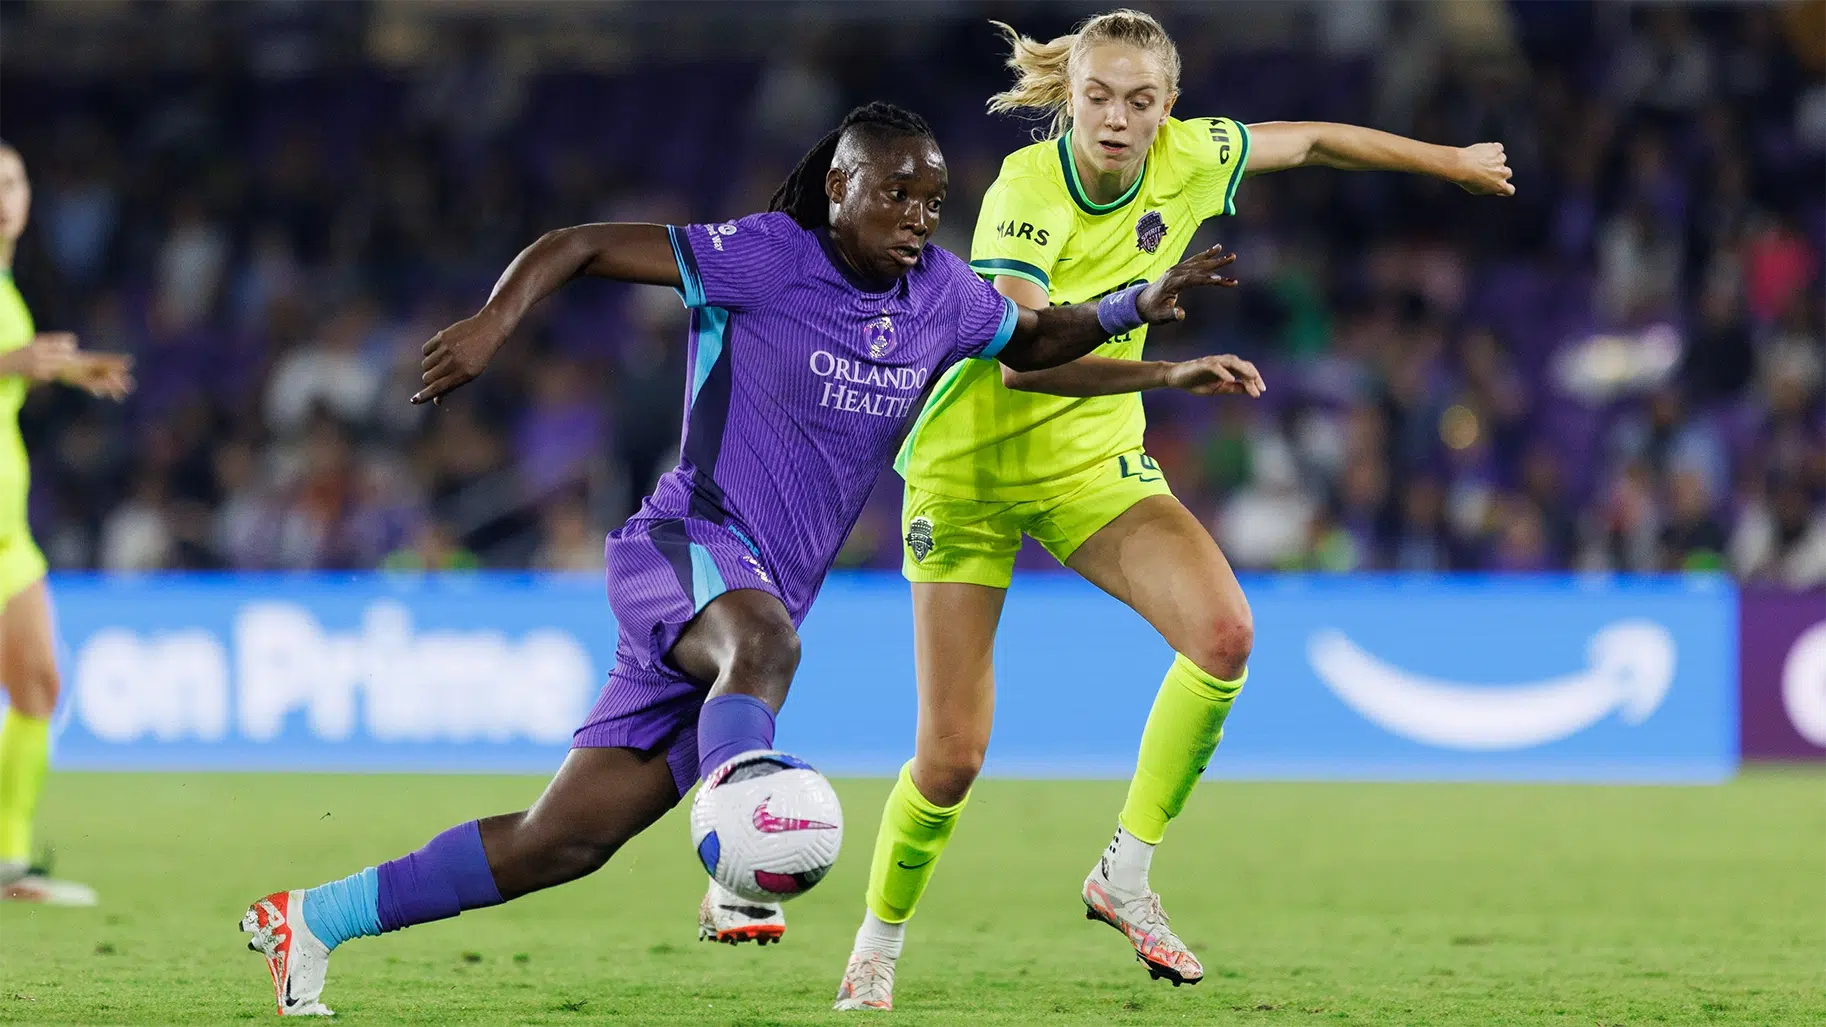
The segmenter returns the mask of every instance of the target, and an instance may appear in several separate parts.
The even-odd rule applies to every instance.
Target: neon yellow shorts
[[[32,537],[28,528],[22,524],[8,529],[0,527],[0,606],[47,574],[47,562]]]
[[[1139,450],[1111,458],[1073,488],[1054,498],[1007,502],[950,497],[926,491],[908,483],[903,500],[903,574],[910,582],[967,583],[1006,589],[1011,584],[1013,567],[1024,535],[1031,536],[1062,564],[1090,537],[1141,500],[1154,495],[1171,495],[1171,490],[1156,462]]]

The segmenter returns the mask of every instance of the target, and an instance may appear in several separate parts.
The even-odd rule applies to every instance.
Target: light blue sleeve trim
[[[993,338],[977,355],[980,359],[995,359],[1011,339],[1018,321],[1019,307],[1010,299],[1003,297],[1005,308],[1003,317]]]
[[[684,234],[686,229],[676,226],[667,226],[670,244],[679,270],[682,286],[678,291],[686,308],[703,306],[705,299],[701,280],[695,271],[695,264],[688,251],[689,242]]]

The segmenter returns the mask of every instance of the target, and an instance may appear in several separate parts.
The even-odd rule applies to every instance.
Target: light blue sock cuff
[[[304,894],[301,911],[309,928],[328,948],[333,949],[351,937],[378,936],[382,932],[378,903],[379,893],[379,878],[376,868],[370,867],[354,875],[307,890]]]

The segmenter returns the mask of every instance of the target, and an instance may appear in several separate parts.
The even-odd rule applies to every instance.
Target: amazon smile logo
[[[1673,680],[1677,650],[1672,634],[1659,624],[1644,620],[1626,620],[1608,624],[1590,636],[1585,667],[1551,679],[1495,686],[1454,682],[1415,673],[1377,658],[1337,629],[1317,632],[1308,642],[1308,662],[1327,687],[1357,713],[1393,734],[1424,744],[1465,751],[1499,751],[1529,748],[1566,738],[1591,727],[1614,712],[1626,725],[1640,725],[1660,707]]]

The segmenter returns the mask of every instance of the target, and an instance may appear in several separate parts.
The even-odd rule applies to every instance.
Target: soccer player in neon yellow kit
[[[1146,332],[1137,329],[1069,365],[1030,374],[959,366],[936,386],[897,463],[906,479],[904,575],[913,583],[919,711],[916,751],[888,798],[872,861],[865,918],[839,990],[837,1009],[891,1008],[894,967],[908,921],[958,818],[986,751],[993,711],[992,641],[1023,533],[1037,539],[1060,561],[1144,615],[1177,651],[1145,726],[1136,769],[1114,839],[1083,885],[1087,915],[1124,931],[1153,977],[1191,984],[1202,978],[1202,966],[1172,931],[1147,878],[1150,855],[1204,770],[1244,680],[1253,637],[1250,610],[1233,573],[1206,529],[1178,501],[1144,449],[1141,390],[1174,386],[1196,392],[1261,394],[1262,382],[1253,367],[1230,356],[1175,365],[1140,360]],[[1156,276],[1183,252],[1202,219],[1232,212],[1239,183],[1245,176],[1307,165],[1414,172],[1453,181],[1474,194],[1512,195],[1503,146],[1439,147],[1365,128],[1325,123],[1243,124],[1227,118],[1173,119],[1180,57],[1160,24],[1141,12],[1115,11],[1090,18],[1075,33],[1041,44],[998,24],[1012,45],[1016,85],[991,99],[990,111],[1037,111],[1052,118],[1051,138],[1010,154],[983,202],[972,247],[972,266],[1018,304],[1083,303]]]
[[[82,352],[67,333],[39,333],[11,275],[15,248],[30,215],[30,186],[20,155],[9,145],[0,142],[0,681],[9,702],[0,716],[0,900],[92,906],[96,895],[86,886],[51,878],[46,867],[31,863],[31,824],[48,765],[50,720],[59,692],[50,609],[44,579],[47,565],[26,523],[29,464],[16,418],[31,385],[56,380],[109,398],[122,398],[132,387],[129,361],[123,356]]]

